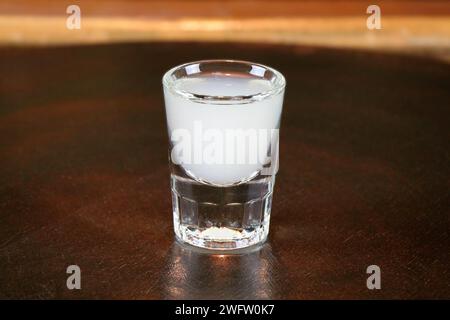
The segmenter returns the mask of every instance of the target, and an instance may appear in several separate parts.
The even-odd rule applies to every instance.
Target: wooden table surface
[[[0,55],[0,298],[115,298],[150,299],[206,298],[293,299],[333,298],[450,298],[449,249],[449,173],[450,65],[426,59],[397,55],[293,46],[172,43],[153,43],[49,48],[1,47]],[[275,190],[269,240],[261,249],[240,255],[212,255],[192,250],[176,243],[173,235],[167,152],[167,135],[160,77],[169,67],[186,61],[210,57],[248,59],[271,65],[284,73],[288,81],[281,133],[280,169]],[[66,267],[73,264],[80,266],[82,289],[70,291],[66,287]],[[381,267],[381,290],[368,290],[366,268],[374,264]]]

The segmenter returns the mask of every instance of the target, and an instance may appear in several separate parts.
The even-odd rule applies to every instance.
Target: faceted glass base
[[[221,187],[205,184],[188,177],[172,174],[171,181],[173,204],[174,226],[176,236],[181,241],[202,248],[218,250],[230,250],[244,248],[264,242],[268,236],[272,196],[274,181],[274,176],[258,176],[250,181],[234,186]]]

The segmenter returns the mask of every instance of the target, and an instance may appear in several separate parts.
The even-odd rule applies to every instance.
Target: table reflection
[[[276,287],[280,282],[280,274],[275,274],[283,269],[277,266],[278,262],[273,253],[269,242],[254,249],[239,252],[234,254],[210,253],[174,242],[167,256],[166,269],[161,280],[161,293],[163,298],[168,299],[264,299],[278,298],[274,295],[279,291]]]

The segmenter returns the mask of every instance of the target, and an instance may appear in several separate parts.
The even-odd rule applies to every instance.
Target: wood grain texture
[[[399,55],[379,54],[360,51],[318,49],[314,47],[183,43],[142,44],[43,48],[0,48],[0,298],[149,298],[278,298],[283,299],[346,298],[449,298],[449,166],[450,66],[436,61]],[[280,169],[275,190],[269,241],[259,250],[240,255],[220,256],[193,251],[176,243],[173,236],[167,158],[167,137],[160,76],[170,67],[189,60],[213,57],[253,60],[273,66],[285,74],[288,82],[281,133]],[[366,288],[366,267],[372,264],[380,265],[382,272],[382,290],[372,292]],[[66,290],[66,266],[78,264],[82,271],[82,290]]]

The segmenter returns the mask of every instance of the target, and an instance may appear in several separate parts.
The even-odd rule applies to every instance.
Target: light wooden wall
[[[15,45],[38,45],[141,41],[229,41],[252,42],[290,43],[310,45],[402,51],[436,56],[450,61],[450,1],[407,1],[403,0],[381,1],[297,1],[291,0],[273,1],[209,1],[205,0],[187,1],[145,1],[141,0],[121,1],[74,1],[13,0],[0,2],[0,44]],[[382,16],[382,30],[368,30],[366,26],[366,7],[371,4],[380,5]],[[66,25],[66,7],[70,4],[78,4],[81,9],[82,24],[80,30],[67,30]]]

